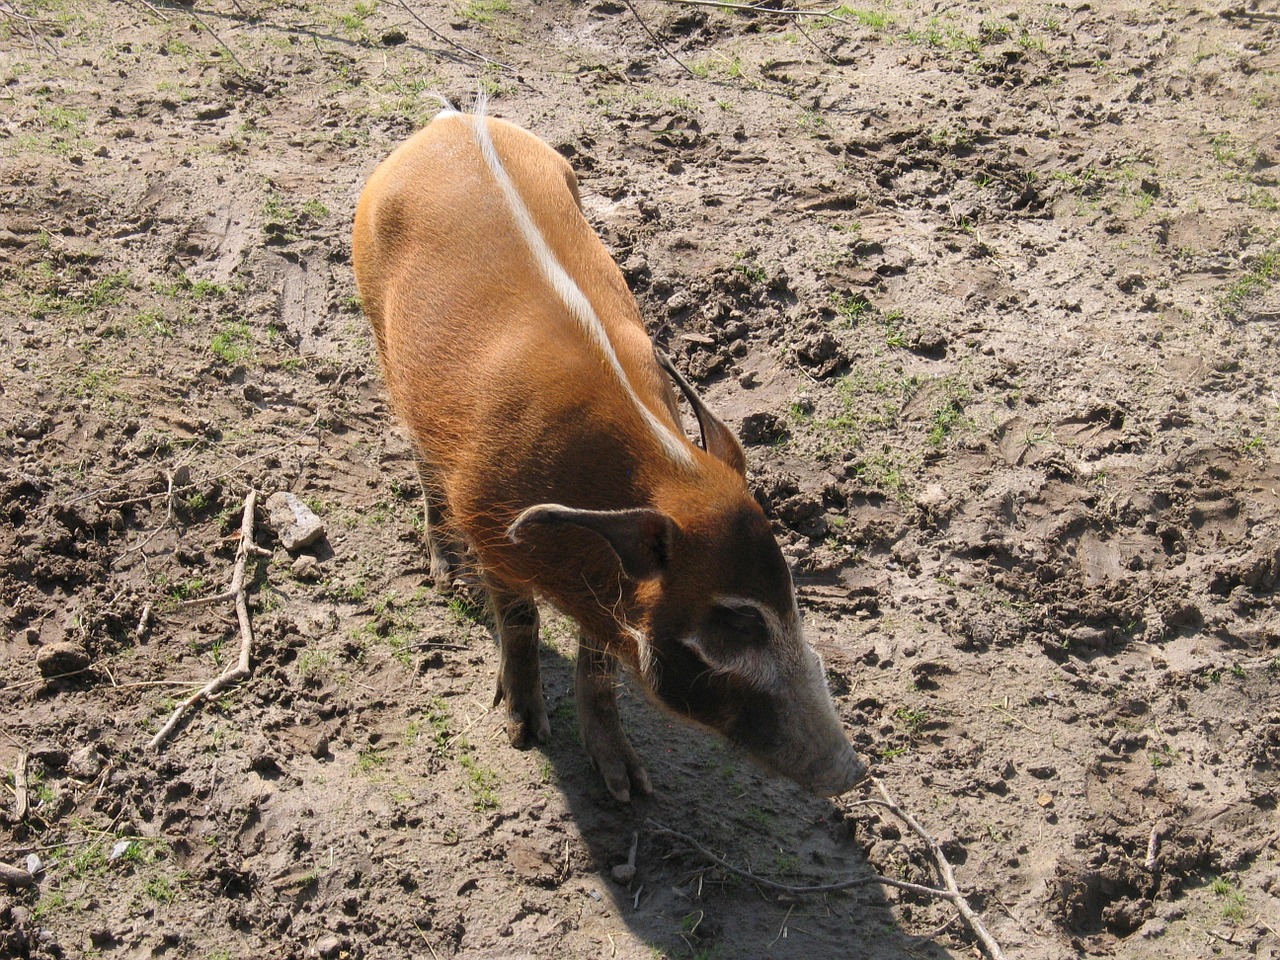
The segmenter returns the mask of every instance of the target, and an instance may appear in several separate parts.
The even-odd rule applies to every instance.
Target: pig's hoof
[[[507,734],[512,745],[518,748],[525,748],[537,743],[546,743],[550,737],[550,729],[549,722],[544,710],[539,707],[536,712],[525,714],[509,710],[506,725]]]
[[[550,738],[550,725],[540,693],[534,698],[512,698],[499,686],[495,699],[495,706],[506,699],[507,704],[506,731],[511,745],[521,750],[536,743],[546,743]]]
[[[604,778],[607,787],[615,799],[623,803],[629,803],[634,793],[646,796],[652,794],[652,787],[646,770],[629,746],[625,746],[622,750],[603,755],[599,752],[593,753],[592,759]]]

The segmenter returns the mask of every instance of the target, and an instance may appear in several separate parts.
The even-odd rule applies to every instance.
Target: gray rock
[[[275,530],[281,543],[288,552],[295,552],[313,544],[323,536],[325,531],[324,524],[316,514],[291,492],[278,492],[269,497],[266,504],[269,522]]]

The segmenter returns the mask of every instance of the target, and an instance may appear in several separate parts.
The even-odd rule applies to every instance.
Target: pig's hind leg
[[[506,702],[506,730],[512,746],[521,747],[549,740],[550,729],[544,703],[540,673],[538,646],[539,616],[533,599],[490,583],[489,589],[490,607],[500,648],[500,663],[494,701],[494,707]]]
[[[600,771],[612,795],[621,802],[629,802],[634,791],[647,796],[652,790],[648,775],[630,744],[622,727],[616,699],[616,679],[617,661],[600,643],[581,633],[579,640],[575,689],[581,736],[588,753]]]

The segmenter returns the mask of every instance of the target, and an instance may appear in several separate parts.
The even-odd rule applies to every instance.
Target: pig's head
[[[820,796],[843,794],[865,776],[866,770],[847,741],[834,708],[819,657],[804,640],[790,573],[761,508],[749,495],[736,466],[717,463],[693,496],[687,483],[678,484],[656,498],[654,507],[624,510],[579,510],[548,503],[526,510],[512,527],[515,534],[528,525],[567,524],[594,531],[612,547],[633,587],[628,623],[620,625],[635,644],[635,668],[642,682],[661,704],[696,724],[718,731],[770,770],[790,778]]]

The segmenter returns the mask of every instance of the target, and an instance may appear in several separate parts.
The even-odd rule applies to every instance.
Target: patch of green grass
[[[1257,148],[1244,143],[1233,134],[1224,132],[1213,136],[1210,140],[1210,145],[1213,157],[1219,164],[1239,170],[1252,168],[1256,163],[1258,156]]]
[[[55,890],[43,894],[37,902],[33,911],[33,916],[36,920],[47,921],[56,917],[71,906],[67,896],[60,890]]]
[[[837,316],[845,327],[855,327],[868,317],[873,314],[875,309],[873,304],[863,296],[856,294],[852,294],[845,296],[837,296],[835,300]]]
[[[929,721],[928,711],[923,709],[912,709],[905,707],[899,707],[894,711],[894,716],[904,727],[908,735],[914,739],[921,735],[925,726]]]
[[[885,31],[894,25],[894,18],[889,13],[879,10],[851,7],[847,5],[841,5],[831,11],[833,17],[854,22],[861,26],[874,31]],[[831,21],[822,20],[818,22],[830,25]]]
[[[1159,769],[1159,768],[1171,766],[1177,760],[1177,753],[1172,747],[1166,744],[1156,749],[1148,751],[1148,758],[1153,768]]]
[[[252,351],[252,336],[248,325],[238,322],[224,325],[211,341],[210,348],[214,355],[227,364],[234,365],[248,357]]]
[[[825,116],[815,110],[804,110],[796,117],[796,123],[800,130],[811,135],[822,132],[828,129],[830,125]]]
[[[302,205],[301,208],[304,213],[314,219],[319,220],[328,216],[330,212],[328,207],[320,200],[314,198],[306,200]]]
[[[1249,301],[1267,292],[1273,284],[1280,280],[1280,248],[1267,252],[1258,258],[1247,272],[1226,289],[1222,297],[1222,306],[1224,313],[1231,317],[1238,316]]]
[[[462,743],[463,748],[459,761],[466,775],[466,784],[473,797],[473,808],[478,811],[485,811],[495,809],[499,806],[496,790],[499,783],[497,771],[479,764],[468,746]]]
[[[905,464],[901,456],[886,445],[880,452],[871,454],[862,459],[855,465],[854,475],[899,501],[905,501],[908,497],[910,486]]]
[[[302,652],[297,659],[297,669],[299,676],[305,680],[317,679],[331,671],[333,659],[332,655],[323,651],[314,651],[308,650]]]
[[[19,279],[19,298],[27,312],[37,319],[52,315],[77,318],[116,306],[124,301],[133,284],[128,271],[114,272],[85,283],[78,283],[65,277],[65,268],[58,267],[48,261],[39,261],[31,266],[25,276]]]
[[[177,896],[182,878],[174,879],[168,875],[161,873],[150,878],[145,882],[143,890],[144,894],[159,903],[164,904],[172,903]]]
[[[1252,208],[1268,212],[1280,211],[1280,202],[1272,192],[1260,187],[1251,190],[1246,200],[1247,204]]]
[[[957,429],[969,425],[963,414],[964,404],[969,400],[969,391],[954,376],[941,379],[941,392],[928,420],[929,428],[927,443],[936,448],[940,448]]]
[[[743,65],[740,57],[736,56],[729,57],[719,54],[714,56],[689,62],[689,69],[700,78],[719,77],[730,79],[736,79],[743,76]]]
[[[962,126],[958,127],[943,123],[931,129],[928,134],[929,143],[937,148],[952,152],[962,151],[972,147],[977,139],[977,133]]]
[[[457,8],[458,17],[476,24],[486,24],[492,22],[497,15],[510,12],[512,8],[509,0],[469,0]]]
[[[366,32],[366,22],[377,10],[377,3],[358,0],[349,12],[341,13],[336,16],[337,23],[350,34],[363,37]]]
[[[119,379],[118,373],[114,370],[94,367],[87,370],[81,374],[79,379],[72,389],[77,398],[101,401],[109,401],[117,397],[115,389]]]
[[[1224,877],[1218,876],[1210,884],[1210,891],[1223,901],[1221,912],[1223,918],[1237,923],[1244,920],[1244,908],[1248,900],[1238,885]]]

